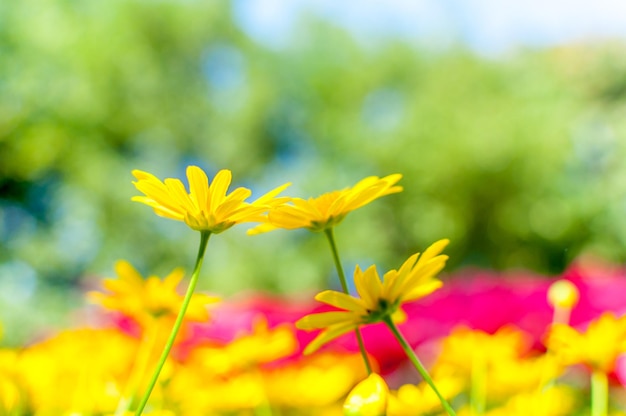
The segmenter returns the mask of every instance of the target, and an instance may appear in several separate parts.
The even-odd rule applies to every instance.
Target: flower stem
[[[383,320],[400,344],[409,359],[425,381],[433,390],[438,397],[447,414],[451,416],[456,416],[456,414],[449,404],[437,389],[432,379],[415,353],[397,327],[390,316],[385,316]]]
[[[556,305],[554,308],[553,318],[552,323],[555,324],[562,324],[569,325],[571,310],[571,308],[564,307]]]
[[[331,226],[324,231],[330,246],[334,262],[344,294],[349,294],[348,286],[341,262],[339,256],[335,241],[333,229]],[[371,365],[366,351],[361,333],[359,328],[355,328],[355,333],[359,347],[368,375],[372,373]]]
[[[148,387],[141,400],[136,411],[135,416],[140,416],[144,409],[161,372],[181,326],[187,309],[192,297],[200,272],[209,238],[211,234],[209,231],[201,231],[201,237],[200,244],[194,268],[189,285],[173,327],[166,344],[161,354],[155,370],[149,383]]]
[[[485,411],[486,388],[487,386],[486,379],[487,373],[486,358],[479,352],[475,356],[471,365],[471,377],[470,400],[470,406],[472,410],[472,416],[478,416],[483,415]]]
[[[598,370],[593,370],[591,377],[591,416],[607,416],[608,400],[608,384],[607,375],[604,371]]]

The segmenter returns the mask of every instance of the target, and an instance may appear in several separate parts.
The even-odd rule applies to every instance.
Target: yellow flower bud
[[[548,290],[547,298],[550,305],[554,307],[571,309],[578,303],[579,297],[579,292],[576,286],[568,280],[558,280],[551,285]]]
[[[382,416],[386,415],[386,411],[389,392],[388,386],[381,376],[375,373],[371,373],[367,378],[356,385],[349,394],[343,406],[345,416]]]

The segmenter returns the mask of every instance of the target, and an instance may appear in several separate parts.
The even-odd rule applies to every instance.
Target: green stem
[[[341,262],[339,256],[335,241],[333,229],[331,226],[324,231],[330,246],[335,266],[339,277],[340,283],[345,294],[349,294],[348,286]],[[359,347],[368,375],[372,373],[371,365],[366,351],[361,333],[359,328],[355,328],[355,333]]]
[[[593,370],[591,377],[591,416],[607,416],[608,400],[608,385],[607,374],[600,370]]]
[[[433,390],[438,397],[443,407],[450,416],[456,416],[456,414],[452,408],[438,390],[425,368],[415,353],[397,327],[390,316],[385,316],[383,320],[400,344],[405,353],[424,380]]]
[[[472,363],[471,374],[470,402],[473,416],[478,416],[483,415],[485,410],[486,390],[487,385],[486,380],[487,371],[486,360],[479,351],[475,356]]]
[[[209,238],[211,234],[208,230],[201,232],[201,240],[196,261],[189,285],[179,312],[169,337],[160,357],[155,370],[149,383],[148,387],[141,400],[136,411],[135,416],[140,416],[144,409],[161,372],[181,326],[187,309],[192,297],[199,275]]]

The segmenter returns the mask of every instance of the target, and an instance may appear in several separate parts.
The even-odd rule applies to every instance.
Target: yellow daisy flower
[[[585,332],[582,333],[565,324],[557,324],[552,327],[548,336],[547,343],[548,348],[553,351],[564,365],[584,364],[589,366],[595,371],[600,371],[607,373],[614,369],[617,357],[626,350],[626,315],[621,317],[617,318],[610,312],[606,312],[597,319],[591,322]]]
[[[417,253],[408,258],[398,270],[391,270],[384,275],[382,282],[374,265],[367,269],[363,271],[357,266],[354,273],[354,279],[359,298],[335,291],[327,290],[318,294],[314,299],[342,310],[307,315],[295,323],[299,329],[307,330],[324,329],[307,347],[303,353],[309,354],[335,338],[357,328],[361,325],[379,322],[392,316],[396,321],[404,315],[400,308],[401,304],[421,298],[431,293],[442,286],[442,282],[434,277],[445,265],[448,256],[440,254],[450,240],[444,239],[431,245],[421,256]]]
[[[97,292],[89,292],[88,296],[90,300],[101,305],[107,309],[118,311],[134,319],[142,325],[147,324],[153,320],[163,317],[175,318],[183,301],[183,296],[177,292],[177,287],[184,275],[182,269],[176,269],[163,279],[156,276],[151,276],[145,279],[135,270],[131,264],[125,261],[118,261],[114,267],[118,278],[103,279],[103,287],[109,293]],[[202,294],[194,294],[186,314],[186,319],[193,321],[207,321],[209,317],[206,305],[217,302],[218,298]]]
[[[167,178],[163,182],[151,174],[136,169],[132,172],[137,180],[133,185],[146,196],[136,196],[131,199],[143,203],[153,208],[156,214],[168,218],[184,222],[194,230],[219,233],[239,223],[261,221],[265,220],[263,214],[270,208],[286,202],[289,198],[276,198],[290,183],[285,184],[274,189],[253,202],[249,203],[244,201],[252,194],[249,189],[241,187],[237,188],[227,195],[228,188],[231,184],[232,176],[230,170],[220,170],[216,175],[210,185],[207,176],[203,170],[196,166],[189,166],[186,171],[190,190],[189,194],[179,179]]]
[[[291,205],[286,204],[277,206],[269,212],[267,222],[248,231],[249,234],[257,234],[278,228],[287,229],[305,228],[314,231],[323,231],[341,222],[348,213],[361,207],[385,195],[401,192],[403,188],[395,185],[401,178],[402,174],[393,174],[382,178],[374,176],[368,177],[360,181],[353,187],[327,193],[315,198],[304,199],[298,198],[291,198]]]

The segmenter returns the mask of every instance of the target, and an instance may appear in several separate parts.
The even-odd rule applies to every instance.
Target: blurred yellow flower
[[[138,346],[138,340],[113,329],[80,329],[60,332],[51,338],[28,347],[20,354],[18,364],[19,375],[24,384],[31,408],[29,414],[45,415],[98,414],[113,411],[117,404],[122,387],[129,376]]]
[[[344,403],[344,415],[349,416],[382,416],[386,415],[387,404],[389,395],[389,390],[387,384],[381,376],[375,373],[371,373],[366,379],[358,383],[351,391],[348,395]]]
[[[323,231],[341,222],[347,214],[383,196],[402,191],[402,187],[394,185],[402,178],[401,174],[394,174],[381,178],[374,176],[363,179],[352,187],[323,194],[316,198],[303,199],[299,198],[291,198],[292,205],[285,204],[274,207],[269,213],[267,222],[249,230],[248,234],[257,234],[278,228],[289,229],[305,228],[314,231]]]
[[[18,373],[18,363],[19,356],[18,351],[11,349],[0,349],[0,415],[6,415],[21,414],[25,413],[28,406],[28,401],[24,391],[23,381]]]
[[[118,261],[114,267],[118,278],[103,279],[103,287],[108,292],[89,292],[88,296],[90,300],[108,309],[120,312],[134,319],[142,325],[146,325],[156,319],[163,318],[175,318],[183,301],[183,296],[177,292],[177,287],[184,275],[182,269],[176,269],[163,279],[152,275],[145,280],[131,264],[125,261]],[[185,318],[191,321],[207,321],[209,316],[206,305],[217,302],[218,298],[202,294],[194,294],[189,305]]]
[[[610,312],[606,312],[597,319],[591,322],[585,332],[581,332],[567,325],[561,324],[553,325],[548,335],[546,346],[554,352],[561,362],[565,365],[584,364],[589,366],[595,371],[600,371],[607,373],[614,369],[617,357],[626,350],[626,315],[621,317],[617,318]]]
[[[177,415],[185,415],[196,416],[205,415],[240,414],[244,415],[252,414],[250,411],[267,403],[267,399],[262,379],[256,372],[244,372],[232,374],[227,377],[217,377],[186,365],[176,371],[175,377],[168,381],[166,388],[168,402],[173,404],[178,410]]]
[[[324,329],[307,347],[303,353],[310,354],[326,343],[362,325],[378,322],[391,316],[396,320],[401,320],[404,314],[400,308],[401,304],[426,296],[442,286],[442,282],[434,277],[445,265],[448,256],[440,254],[448,243],[446,238],[431,245],[421,256],[417,253],[406,260],[399,270],[392,270],[384,274],[382,282],[374,265],[363,271],[357,266],[354,273],[355,285],[360,299],[340,292],[329,290],[319,293],[314,299],[342,310],[307,315],[295,324],[300,329],[307,330]]]
[[[445,377],[454,376],[469,379],[472,372],[478,367],[488,371],[506,362],[514,361],[527,352],[530,346],[530,339],[528,334],[512,326],[506,326],[501,328],[492,335],[480,330],[460,326],[455,328],[443,341],[440,355],[433,369],[434,377]]]
[[[544,416],[567,416],[572,415],[576,404],[576,395],[571,388],[564,386],[557,386],[541,391],[526,392],[513,395],[510,398],[503,406],[496,408],[487,412],[485,416],[527,416],[531,415]]]
[[[390,395],[387,410],[387,416],[409,416],[434,413],[441,410],[441,403],[434,391],[427,383],[423,382],[418,385],[408,384],[403,385],[396,391],[392,391]],[[439,390],[445,399],[449,400],[461,392],[465,384],[460,378],[449,377],[446,378],[434,380]]]
[[[216,175],[210,185],[206,173],[197,166],[189,166],[186,171],[190,192],[188,193],[180,179],[167,178],[163,182],[150,173],[138,170],[132,172],[137,180],[133,185],[146,196],[135,196],[131,200],[141,202],[153,208],[156,214],[168,218],[185,222],[188,226],[195,230],[219,233],[239,223],[261,221],[265,218],[262,214],[270,208],[286,202],[289,198],[274,198],[289,185],[288,183],[274,189],[253,202],[249,203],[244,201],[252,194],[249,189],[241,187],[237,188],[228,195],[226,193],[231,183],[232,175],[229,170],[220,170]]]
[[[298,346],[293,327],[289,324],[283,324],[271,329],[268,328],[267,320],[263,316],[259,316],[253,323],[253,333],[239,336],[224,346],[201,346],[194,349],[186,360],[187,364],[193,363],[194,367],[201,368],[209,374],[220,376],[238,371],[242,371],[289,356],[295,352]]]
[[[336,403],[346,395],[356,382],[367,376],[359,354],[351,354],[332,352],[325,352],[288,361],[281,365],[264,369],[263,376],[269,401],[278,406],[299,409],[310,409],[330,406]]]

